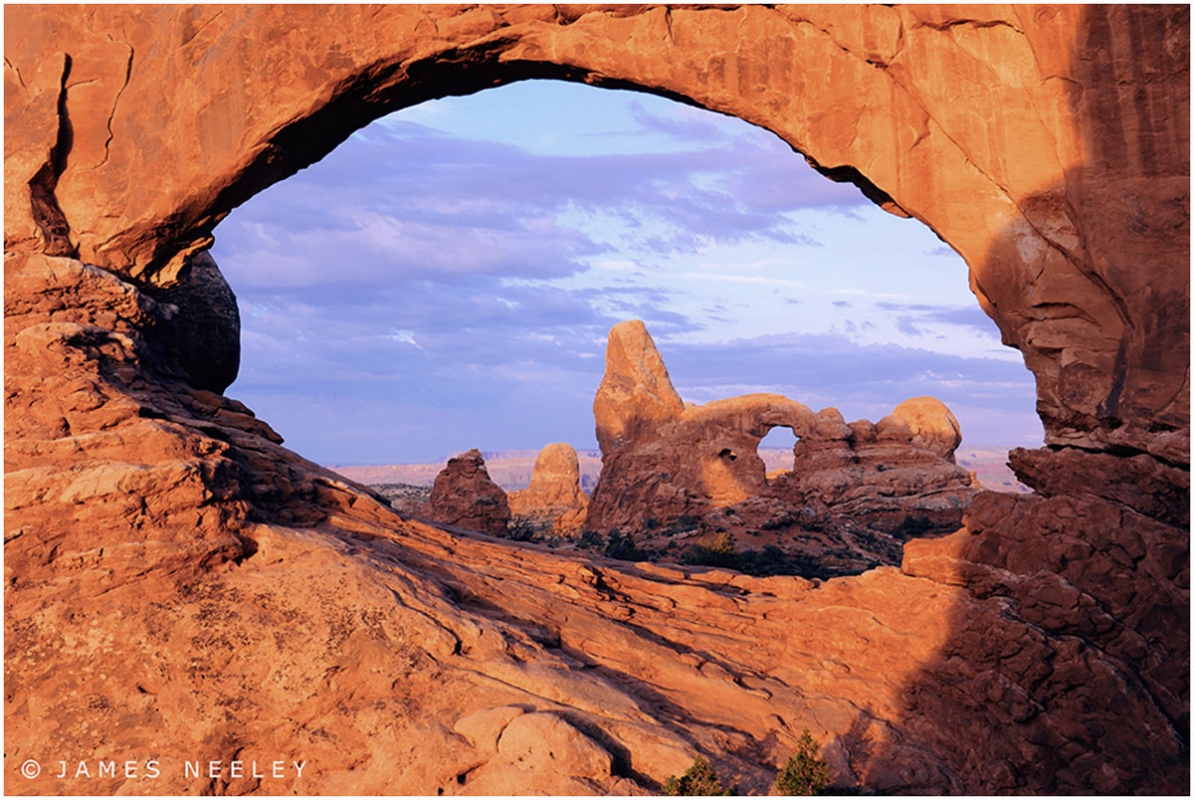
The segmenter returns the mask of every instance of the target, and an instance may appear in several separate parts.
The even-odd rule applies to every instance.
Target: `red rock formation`
[[[556,532],[563,535],[571,535],[581,528],[587,514],[589,498],[580,488],[580,467],[575,449],[567,443],[546,444],[536,458],[530,483],[527,489],[510,493],[508,497],[512,514],[541,519]]]
[[[641,532],[730,508],[745,528],[780,528],[810,509],[883,531],[895,532],[912,522],[918,531],[956,529],[973,494],[969,473],[953,464],[953,453],[962,437],[956,420],[940,400],[924,397],[906,401],[876,425],[864,420],[847,425],[835,408],[815,413],[801,404],[778,395],[758,394],[684,407],[675,391],[659,353],[641,321],[617,324],[610,332],[606,371],[594,402],[598,441],[602,444],[603,466],[586,523],[590,529]],[[768,480],[757,450],[760,441],[775,426],[789,427],[798,437],[793,471]]]
[[[699,751],[746,791],[765,792],[804,725],[824,743],[837,783],[906,792],[1187,793],[1189,712],[1189,8],[1182,6],[453,7],[100,6],[5,7],[5,788],[7,793],[455,793],[479,790],[630,792],[682,771]],[[1014,463],[1040,496],[979,495],[957,535],[909,544],[904,565],[824,582],[607,562],[445,533],[399,519],[370,495],[280,447],[278,436],[241,404],[212,392],[227,376],[230,348],[218,347],[208,370],[183,332],[191,320],[217,320],[228,343],[234,317],[217,290],[192,307],[160,293],[182,285],[215,224],[237,203],[319,158],[363,123],[412,102],[538,76],[635,87],[684,99],[768,127],[835,179],[853,180],[886,209],[920,218],[966,258],[975,295],[1034,372],[1050,450],[1018,453]],[[305,761],[303,774],[237,777],[227,765],[237,759]],[[139,758],[138,779],[99,773],[98,758]],[[59,759],[87,762],[93,778],[56,779]],[[221,760],[221,774],[187,779],[183,762]],[[160,778],[145,780],[144,759],[159,760]]]
[[[498,536],[505,536],[512,513],[505,492],[490,479],[481,453],[474,449],[450,459],[435,479],[430,495],[432,516],[436,521]]]
[[[961,440],[960,428],[948,409],[936,398],[919,398],[901,403],[894,412],[875,424],[863,419],[846,425],[837,409],[828,408],[818,414],[817,424],[794,445],[794,470],[773,480],[774,492],[795,502],[823,506],[831,515],[872,528],[907,536],[910,532],[949,531],[957,528],[976,491],[972,486],[969,472],[953,464],[953,453]],[[920,417],[915,433],[904,420],[909,408],[929,408],[933,414]],[[933,419],[941,423],[933,428]]]
[[[928,450],[955,464],[954,454],[962,439],[960,428],[957,420],[945,404],[935,398],[925,396],[906,400],[897,405],[890,416],[904,423],[912,435],[911,443],[918,448]]]
[[[1187,16],[1183,9],[1100,6],[996,7],[937,6],[681,8],[583,6],[391,7],[366,16],[353,8],[228,7],[193,10],[136,6],[47,12],[37,6],[9,8],[6,113],[18,124],[6,125],[6,237],[158,285],[175,282],[185,253],[205,249],[214,225],[243,199],[322,157],[360,125],[385,113],[445,92],[462,93],[533,76],[635,86],[737,116],[774,131],[833,179],[853,181],[884,208],[925,221],[966,259],[978,299],[1036,375],[1048,443],[1089,449],[1128,448],[1176,461],[1190,444],[1162,440],[1187,427],[1189,106]],[[1122,86],[1142,86],[1135,102],[1124,104]]]

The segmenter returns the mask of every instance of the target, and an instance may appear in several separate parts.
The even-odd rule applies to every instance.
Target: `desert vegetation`
[[[796,752],[790,757],[778,774],[775,785],[775,793],[782,795],[807,796],[822,794],[829,785],[831,778],[828,762],[819,756],[820,747],[813,738],[809,730],[805,728],[798,740]]]
[[[669,776],[666,780],[663,787],[665,794],[669,796],[727,796],[731,794],[730,790],[723,787],[710,762],[703,757],[698,755],[691,766],[680,776]]]

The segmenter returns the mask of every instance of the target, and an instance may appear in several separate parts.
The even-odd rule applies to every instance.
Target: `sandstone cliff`
[[[1187,793],[1189,789],[1189,8],[1180,6],[642,7],[638,6],[126,6],[8,6],[5,10],[5,788],[7,793],[304,793],[635,792],[653,788],[703,754],[746,792],[766,792],[803,726],[823,741],[838,785],[907,792]],[[769,127],[833,178],[853,181],[884,208],[922,220],[966,258],[977,299],[1035,374],[1049,449],[1018,454],[1013,463],[1038,496],[978,495],[955,535],[908,544],[903,565],[822,582],[605,561],[450,534],[401,519],[367,492],[286,451],[270,427],[220,391],[234,368],[235,316],[213,268],[194,269],[216,223],[243,199],[318,159],[364,123],[403,105],[532,77],[562,78],[663,93]],[[234,775],[229,763],[283,760],[281,776]],[[139,764],[138,776],[97,774],[97,760],[119,756]],[[218,347],[196,354],[189,325],[219,326]],[[92,778],[57,779],[58,759],[90,763]],[[199,759],[226,767],[188,779],[182,764]],[[185,287],[194,279],[206,286],[189,307]]]

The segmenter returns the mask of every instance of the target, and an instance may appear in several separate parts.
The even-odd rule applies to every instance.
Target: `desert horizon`
[[[451,459],[468,451],[463,449],[430,462],[405,462],[370,464],[347,464],[325,463],[325,467],[353,481],[368,485],[394,483],[418,486],[431,486],[436,476]],[[1031,492],[1016,479],[1014,471],[1007,465],[1008,453],[1013,447],[985,446],[967,446],[963,443],[956,454],[957,464],[975,472],[982,485],[994,491]],[[495,483],[507,491],[525,490],[530,481],[535,459],[541,450],[528,447],[509,450],[481,450],[488,470]],[[580,463],[583,489],[588,492],[595,486],[601,469],[601,453],[599,448],[586,449],[573,445]],[[792,468],[792,448],[759,446],[758,452],[768,471]]]

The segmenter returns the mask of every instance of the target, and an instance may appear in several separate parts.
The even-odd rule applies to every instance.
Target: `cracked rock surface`
[[[899,793],[1189,793],[1189,8],[1180,6],[645,7],[641,6],[93,6],[12,6],[5,8],[5,788],[7,793],[649,793],[701,754],[744,792],[767,792],[804,726],[822,742],[837,784]],[[535,76],[664,92],[772,129],[832,179],[852,181],[883,208],[924,221],[966,259],[976,297],[1035,374],[1049,448],[1013,456],[1033,496],[978,494],[955,534],[907,544],[903,564],[824,582],[580,557],[440,530],[401,518],[371,493],[286,450],[270,426],[220,390],[231,369],[234,316],[217,281],[190,305],[169,292],[188,285],[215,224],[241,201],[321,157],[363,124],[403,105]],[[303,761],[303,774],[184,777],[183,761]],[[96,774],[97,760],[125,755],[162,764],[157,780]],[[194,319],[222,329],[210,363],[187,341]],[[90,760],[92,780],[55,780],[58,760]],[[941,445],[943,426],[907,430]],[[47,766],[36,779],[19,772],[29,758]]]

